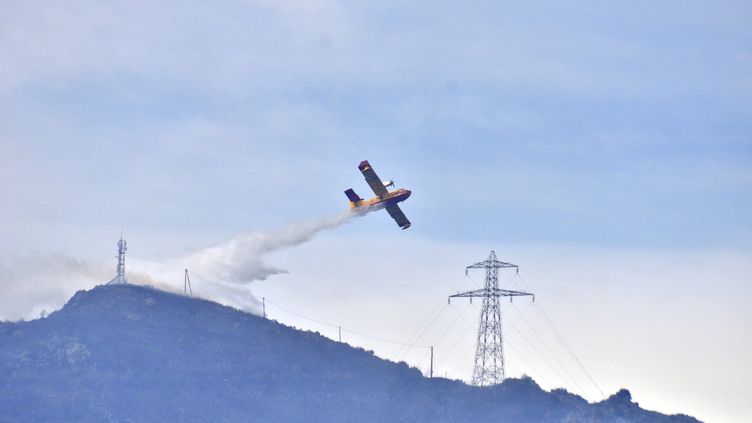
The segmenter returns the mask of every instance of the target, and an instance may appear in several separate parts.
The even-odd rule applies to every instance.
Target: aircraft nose
[[[410,197],[411,193],[411,190],[406,190],[405,200],[406,199],[409,197]]]

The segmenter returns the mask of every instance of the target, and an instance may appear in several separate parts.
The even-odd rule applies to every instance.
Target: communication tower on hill
[[[501,309],[499,297],[508,297],[523,296],[532,296],[534,301],[534,294],[525,292],[499,289],[498,270],[502,268],[514,268],[519,271],[518,266],[513,264],[497,260],[496,253],[493,250],[485,261],[474,264],[466,268],[466,275],[470,269],[485,269],[485,288],[459,293],[449,296],[449,301],[453,298],[467,297],[471,299],[475,297],[483,298],[481,315],[478,329],[474,369],[472,379],[472,384],[478,386],[488,386],[501,383],[505,377]]]
[[[125,278],[125,254],[127,250],[127,245],[125,239],[124,241],[121,234],[121,237],[117,244],[118,250],[117,259],[118,259],[116,272],[116,276],[110,281],[106,284],[126,284],[127,282]]]

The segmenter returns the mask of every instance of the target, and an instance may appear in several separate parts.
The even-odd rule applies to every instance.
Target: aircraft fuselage
[[[394,191],[389,192],[382,197],[377,196],[367,200],[353,201],[350,202],[350,208],[354,211],[369,211],[382,209],[388,206],[397,204],[407,199],[411,195],[411,191],[406,189],[401,188]]]

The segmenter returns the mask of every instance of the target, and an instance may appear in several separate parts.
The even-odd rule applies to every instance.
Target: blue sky
[[[567,242],[605,245],[750,246],[752,229],[743,212],[750,206],[750,80],[749,33],[743,25],[748,10],[740,5],[653,8],[580,7],[525,3],[451,8],[396,5],[373,8],[276,4],[145,8],[68,6],[46,11],[31,4],[14,4],[5,46],[10,65],[6,71],[4,139],[18,159],[19,180],[51,179],[71,190],[86,179],[103,214],[122,205],[116,199],[155,201],[173,193],[178,208],[183,207],[184,183],[195,189],[194,209],[244,210],[229,221],[242,227],[247,212],[274,226],[306,212],[313,216],[334,206],[333,188],[355,183],[345,169],[363,157],[415,188],[414,207],[433,216],[417,226],[433,237],[467,240],[509,238],[519,242]],[[306,198],[305,211],[287,207],[291,198]],[[164,182],[152,191],[143,189],[144,179]],[[447,232],[447,223],[463,219],[463,226]],[[237,190],[246,194],[229,200],[225,193]],[[112,220],[127,220],[120,211],[112,211]],[[322,181],[312,186],[301,182],[302,177]],[[488,220],[516,223],[509,225],[488,225]],[[269,207],[256,207],[260,197]],[[186,215],[186,226],[196,222]]]
[[[403,208],[414,227],[401,233],[389,218],[373,214],[269,259],[291,273],[252,287],[256,294],[274,295],[296,308],[310,307],[295,286],[302,281],[322,285],[322,292],[342,292],[329,268],[356,273],[373,256],[413,279],[401,301],[390,302],[393,316],[403,315],[423,294],[442,299],[455,277],[447,274],[485,257],[491,248],[510,261],[521,260],[537,278],[527,282],[563,295],[575,283],[592,296],[587,303],[613,304],[611,310],[576,302],[586,313],[577,320],[555,297],[547,301],[574,338],[584,337],[580,325],[596,316],[616,326],[642,322],[611,301],[629,293],[634,303],[650,304],[644,315],[683,316],[702,303],[700,320],[713,322],[707,342],[734,355],[751,352],[752,317],[732,299],[750,295],[752,243],[752,29],[752,8],[744,2],[577,2],[475,2],[470,4],[259,1],[255,2],[65,3],[7,2],[0,20],[0,199],[1,253],[19,275],[17,255],[66,255],[85,262],[110,263],[114,241],[124,227],[133,255],[147,261],[175,257],[242,233],[268,230],[337,213],[347,206],[342,190],[352,187],[363,197],[369,192],[355,165],[368,158],[381,175],[414,192]],[[599,379],[657,395],[633,394],[640,402],[662,410],[693,412],[691,392],[720,396],[723,388],[700,388],[671,400],[659,395],[670,388],[650,379],[632,381],[629,374],[613,374],[604,363]],[[344,305],[330,304],[307,312],[367,327],[370,321]],[[732,422],[751,411],[736,403],[714,408],[712,404],[698,408],[699,417]],[[370,275],[351,293],[353,301],[389,301],[367,290]],[[668,318],[664,333],[684,333],[690,323]],[[688,354],[665,360],[688,369],[701,365]],[[650,337],[638,347],[657,354],[661,344]],[[652,303],[650,292],[687,299]],[[636,292],[627,289],[633,278],[653,281]],[[613,351],[591,357],[593,364],[611,360]],[[722,275],[706,274],[714,265],[727,267]],[[742,375],[752,375],[750,365],[739,363]],[[717,383],[739,381],[730,372]],[[707,294],[708,285],[731,292]],[[441,267],[432,264],[431,255],[444,258]],[[597,351],[583,338],[581,350]],[[59,291],[61,298],[83,282]],[[632,274],[644,263],[652,271]],[[17,293],[36,298],[31,287]],[[569,262],[584,274],[563,269]],[[19,284],[6,276],[3,285]]]

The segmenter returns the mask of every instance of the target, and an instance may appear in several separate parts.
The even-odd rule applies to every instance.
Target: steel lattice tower
[[[125,239],[124,241],[121,234],[121,239],[117,242],[118,249],[118,253],[117,257],[118,259],[116,271],[116,277],[107,283],[109,284],[126,284],[127,282],[125,278],[125,254],[127,250],[127,245]]]
[[[504,358],[500,297],[509,297],[522,296],[535,296],[526,292],[499,289],[498,273],[500,268],[514,268],[519,271],[518,266],[513,264],[497,260],[496,253],[492,250],[486,260],[466,267],[466,275],[470,269],[485,269],[485,287],[481,289],[459,293],[449,296],[449,302],[451,298],[464,297],[479,297],[483,298],[482,308],[478,330],[474,367],[472,379],[472,384],[478,386],[488,386],[500,383],[505,379]]]

